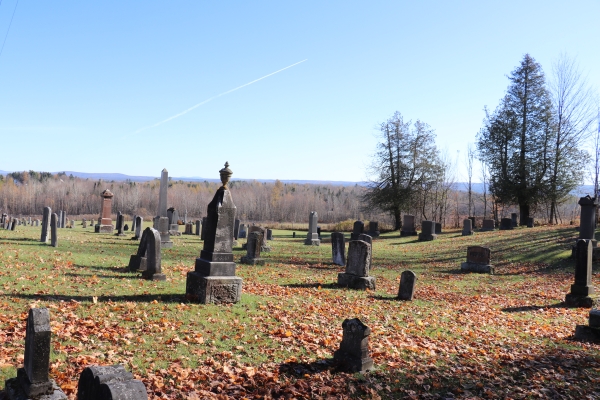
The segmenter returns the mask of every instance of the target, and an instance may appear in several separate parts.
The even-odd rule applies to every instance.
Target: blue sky
[[[508,84],[507,75],[517,66],[525,53],[531,54],[550,76],[552,63],[563,51],[576,58],[593,86],[600,87],[600,2],[596,1],[422,1],[418,2],[386,1],[374,2],[336,1],[269,2],[131,1],[43,1],[19,0],[0,60],[0,136],[3,146],[0,170],[20,170],[104,172],[157,176],[165,166],[172,176],[216,178],[226,159],[237,178],[332,180],[359,181],[367,178],[365,169],[376,147],[376,126],[398,110],[408,119],[425,121],[436,131],[438,147],[459,161],[459,180],[464,179],[465,150],[481,127],[484,105],[495,109]],[[301,61],[306,61],[247,86],[214,99],[161,125],[140,131],[218,95]],[[2,0],[0,7],[0,40],[4,39],[17,0]]]

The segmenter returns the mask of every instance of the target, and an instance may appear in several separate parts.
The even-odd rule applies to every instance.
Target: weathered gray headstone
[[[408,270],[402,272],[401,277],[397,299],[402,300],[412,301],[414,294],[416,279],[416,274],[412,271]]]
[[[353,226],[353,230],[351,234],[351,240],[359,240],[358,238],[360,234],[364,233],[364,223],[365,222],[358,220],[354,222]]]
[[[331,234],[332,254],[332,261],[333,263],[341,266],[345,266],[346,262],[345,257],[345,240],[343,232],[334,232]]]
[[[203,217],[202,219],[201,234],[200,236],[201,240],[205,240],[205,230],[207,226],[207,217]]]
[[[41,233],[41,237],[40,241],[44,243],[48,242],[48,234],[50,223],[51,208],[49,207],[44,207],[43,211],[42,228]]]
[[[436,222],[435,225],[435,231],[436,235],[441,234],[442,232],[442,224]]]
[[[143,218],[140,216],[136,216],[136,227],[134,237],[136,239],[140,239],[142,235],[143,225]],[[161,249],[162,247],[162,234],[161,236]]]
[[[29,310],[26,328],[25,345],[25,350],[23,364],[23,368],[17,369],[17,377],[10,379],[5,382],[5,392],[10,400],[25,400],[29,399],[38,400],[67,400],[66,396],[53,380],[49,379],[49,372],[51,345],[51,333],[49,311],[45,308],[33,308]]]
[[[149,231],[146,241],[147,245],[146,256],[146,270],[142,272],[142,278],[149,280],[162,281],[166,280],[166,276],[162,274],[161,263],[161,236],[159,232],[153,228],[149,227],[145,229]]]
[[[343,332],[342,342],[339,349],[334,352],[334,364],[338,370],[346,372],[362,372],[373,369],[373,360],[369,355],[368,340],[371,330],[358,319],[345,319],[342,324]]]
[[[481,227],[480,231],[494,231],[495,229],[495,221],[492,219],[484,219],[482,225],[482,229]]]
[[[58,230],[57,229],[58,221],[58,217],[56,213],[53,213],[51,217],[50,229],[51,231],[51,239],[50,237],[52,247],[57,247],[58,241],[57,234]]]
[[[170,227],[167,208],[167,200],[168,178],[168,172],[165,167],[161,172],[161,177],[159,191],[159,201],[157,215],[153,220],[153,225],[154,229],[158,230],[161,236],[161,248],[173,248],[173,243],[170,237]]]
[[[349,241],[348,255],[347,253],[346,267],[345,272],[338,274],[338,285],[342,286],[346,286],[350,288],[364,290],[368,289],[375,290],[375,277],[369,276],[371,257],[371,245],[365,241],[359,240]]]
[[[200,235],[201,227],[201,222],[199,219],[195,221],[195,235],[199,236]]]
[[[57,214],[58,218],[57,223],[57,228],[63,228],[63,226],[61,226],[63,220],[62,215],[63,215],[63,211],[61,210],[59,210]]]
[[[267,229],[266,232],[266,236],[267,240],[273,240],[273,233],[272,229]]]
[[[169,219],[169,230],[171,235],[179,235],[179,224],[178,226],[179,216],[178,211],[173,207],[172,207],[167,210],[167,214]]]
[[[193,235],[193,224],[190,222],[189,222],[185,224],[185,229],[184,234],[189,235]]]
[[[131,228],[131,232],[135,232],[136,228],[137,215],[133,215]]]
[[[87,221],[84,219],[82,222],[82,226],[83,228],[87,228]]]
[[[67,220],[67,216],[66,211],[63,210],[62,213],[60,225],[61,224],[60,228],[66,228]]]
[[[371,246],[370,263],[369,261],[370,267],[371,270],[374,266],[372,260],[373,251],[372,242],[372,237],[369,235],[363,233],[358,236],[358,240],[361,240],[366,242]]]
[[[435,222],[433,221],[422,221],[421,224],[421,233],[419,233],[418,238],[419,241],[430,241],[434,240],[438,237],[435,233]]]
[[[236,264],[233,260],[232,246],[234,238],[233,234],[236,210],[230,191],[227,185],[232,174],[226,161],[225,167],[219,171],[223,185],[217,191],[207,208],[207,220],[203,225],[204,237],[204,245],[199,258],[196,259],[195,270],[187,274],[186,289],[186,297],[191,301],[202,303],[235,303],[241,301],[242,279],[235,275]]]
[[[413,215],[405,214],[403,217],[403,221],[401,229],[401,237],[408,236],[415,236],[417,235],[415,222],[415,218]]]
[[[379,236],[380,234],[377,221],[370,221],[369,224],[369,226],[367,234],[372,237],[375,238]]]
[[[260,258],[261,252],[261,248],[263,241],[264,237],[261,231],[253,231],[249,233],[246,246],[247,254],[241,258],[241,263],[245,264],[256,265],[264,265],[264,259]]]
[[[126,370],[122,365],[104,366],[98,366],[94,365],[85,368],[80,375],[78,385],[77,400],[147,400],[148,398],[146,388],[142,382],[134,379],[132,374]]]
[[[591,240],[587,239],[579,239],[576,244],[575,261],[575,282],[571,286],[571,292],[566,295],[565,302],[568,306],[575,307],[591,307],[595,305],[595,300],[590,297],[594,292],[594,288],[592,284],[592,260],[593,246]]]
[[[461,270],[464,271],[484,273],[494,274],[494,267],[490,264],[491,260],[491,252],[489,248],[480,246],[469,246],[467,249],[467,261],[461,264]]]
[[[470,219],[464,219],[463,222],[462,236],[466,236],[473,235],[472,220]]]
[[[248,229],[246,224],[241,224],[240,227],[238,235],[239,240],[240,239],[247,238],[247,229]]]
[[[309,227],[308,231],[307,236],[304,243],[306,245],[312,245],[319,246],[320,242],[317,231],[318,215],[316,211],[311,211],[309,218]]]
[[[502,230],[513,230],[513,220],[510,218],[502,218],[500,222],[500,226],[499,229]]]

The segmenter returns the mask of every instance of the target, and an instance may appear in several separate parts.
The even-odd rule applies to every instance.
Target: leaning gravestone
[[[246,246],[247,254],[241,258],[241,263],[245,264],[256,265],[264,265],[264,259],[260,258],[262,244],[264,237],[261,231],[252,231],[249,235]]]
[[[408,236],[415,236],[417,235],[415,222],[415,218],[413,215],[405,214],[403,217],[403,221],[401,229],[401,237]]]
[[[232,174],[227,161],[224,168],[219,171],[221,180],[223,185],[217,190],[213,199],[207,207],[207,222],[202,226],[205,233],[204,245],[199,258],[196,259],[195,270],[187,274],[186,289],[186,297],[191,301],[202,303],[236,303],[240,301],[242,288],[242,279],[235,276],[236,265],[233,261],[232,248],[236,209],[229,189],[227,185]]]
[[[482,228],[479,230],[483,232],[486,231],[494,231],[495,229],[495,223],[493,219],[484,219],[482,223]]]
[[[491,252],[489,248],[480,246],[469,246],[467,249],[467,261],[461,264],[461,270],[470,272],[487,273],[494,274],[494,267],[490,264],[491,260]]]
[[[565,296],[565,304],[571,307],[593,307],[596,302],[590,297],[594,292],[594,288],[592,284],[592,258],[593,248],[591,240],[581,239],[577,241],[575,255],[576,262],[575,269],[575,282],[571,286],[571,292]]]
[[[162,274],[161,265],[161,236],[159,232],[153,228],[148,227],[145,231],[148,231],[146,242],[147,249],[146,252],[146,270],[142,272],[142,278],[149,280],[162,281],[166,280],[166,276]]]
[[[340,371],[347,372],[362,372],[373,369],[373,360],[369,355],[368,340],[371,330],[358,319],[345,319],[342,324],[343,332],[342,341],[338,350],[334,352],[333,359],[335,367]]]
[[[462,236],[466,236],[473,235],[472,222],[472,220],[470,219],[464,219],[463,222]]]
[[[56,213],[53,213],[51,219],[51,246],[53,247],[57,247],[58,242],[57,233],[58,232],[57,228],[58,222],[58,217]]]
[[[305,245],[310,245],[319,246],[320,242],[317,231],[318,215],[316,211],[312,211],[309,216],[309,227],[308,231],[307,236],[304,242]]]
[[[502,218],[500,222],[500,226],[499,229],[502,230],[513,230],[513,220],[510,218]]]
[[[364,232],[364,222],[359,220],[358,220],[356,221],[355,221],[353,226],[353,230],[351,234],[351,240],[359,240],[358,236]]]
[[[332,261],[333,263],[344,267],[346,263],[345,258],[345,241],[344,234],[340,232],[334,232],[331,234],[332,254]]]
[[[40,242],[45,243],[48,241],[48,229],[50,229],[50,214],[52,214],[52,209],[49,207],[44,207],[44,214],[42,217],[42,236],[40,240]]]
[[[421,226],[421,233],[419,233],[418,238],[419,241],[430,241],[434,240],[438,237],[435,233],[435,222],[433,221],[422,221]]]
[[[99,366],[93,365],[85,368],[80,375],[78,384],[77,399],[80,400],[148,400],[148,395],[145,386],[141,381],[134,379],[132,374],[126,370],[122,365],[104,366]]]
[[[360,290],[375,289],[375,277],[369,277],[371,256],[371,245],[364,241],[359,240],[349,241],[349,246],[346,264],[346,269],[344,273],[338,273],[338,285]]]
[[[414,294],[416,279],[416,274],[412,271],[409,270],[402,272],[401,277],[398,294],[397,298],[400,300],[412,301]]]
[[[53,380],[49,378],[49,372],[51,345],[51,333],[49,312],[47,308],[31,308],[29,312],[26,326],[25,349],[23,364],[23,368],[18,369],[16,378],[8,379],[5,383],[5,392],[9,400],[66,400],[67,396],[56,384]]]
[[[146,271],[147,267],[147,256],[148,242],[148,238],[150,234],[150,227],[143,231],[136,255],[130,255],[130,261],[128,266],[129,270],[133,272],[138,271]]]

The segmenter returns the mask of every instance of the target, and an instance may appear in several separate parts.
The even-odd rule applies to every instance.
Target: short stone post
[[[331,234],[332,254],[332,261],[333,263],[341,266],[345,266],[346,262],[345,257],[345,240],[343,232],[334,232]]]
[[[590,297],[594,292],[594,288],[592,284],[592,256],[593,248],[591,240],[587,239],[578,239],[575,251],[575,282],[571,286],[571,292],[565,296],[565,304],[571,307],[585,307],[590,308],[594,306],[596,302]]]
[[[401,277],[398,294],[397,298],[400,300],[411,301],[413,300],[414,293],[416,280],[416,274],[412,271],[409,270],[402,272]]]
[[[58,242],[57,233],[58,217],[56,213],[53,213],[51,219],[51,246],[53,247],[57,247]]]
[[[338,350],[333,353],[334,364],[339,371],[350,372],[362,372],[373,369],[373,360],[369,355],[368,340],[371,330],[358,319],[345,319],[342,324],[343,332],[342,341]]]

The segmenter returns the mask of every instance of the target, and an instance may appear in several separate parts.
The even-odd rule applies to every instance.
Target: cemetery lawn
[[[162,268],[167,282],[147,282],[125,268],[138,247],[129,231],[125,237],[94,233],[78,223],[76,229],[59,229],[59,248],[39,243],[40,227],[19,226],[16,231],[0,230],[0,382],[15,376],[23,360],[26,315],[30,307],[49,307],[52,327],[51,376],[73,400],[79,375],[85,366],[93,364],[109,365],[120,363],[145,383],[151,398],[184,399],[217,398],[517,398],[600,398],[600,345],[573,340],[576,324],[586,324],[589,310],[565,308],[562,303],[573,281],[574,261],[568,257],[578,232],[567,226],[476,233],[472,236],[461,236],[460,230],[443,233],[433,242],[418,242],[415,237],[400,238],[397,232],[383,235],[374,241],[372,274],[377,280],[377,291],[353,291],[336,286],[337,274],[345,269],[331,263],[331,244],[325,239],[319,247],[303,246],[305,233],[298,231],[295,240],[288,231],[275,231],[270,253],[263,253],[266,266],[237,265],[237,275],[244,279],[241,303],[230,305],[203,305],[186,302],[184,281],[203,245],[198,236],[173,237],[174,248],[163,250]],[[362,374],[338,373],[331,368],[331,359],[342,338],[341,324],[345,318],[358,318],[373,330],[368,343],[376,370]],[[496,275],[460,273],[468,245],[490,246]],[[418,275],[414,302],[396,301],[400,273],[408,268]],[[234,250],[236,263],[245,252],[240,249],[243,238]]]

